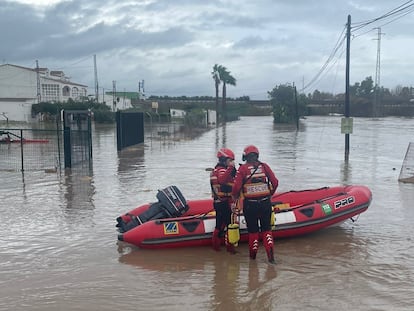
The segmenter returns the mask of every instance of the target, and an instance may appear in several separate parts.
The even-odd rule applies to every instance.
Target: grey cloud
[[[258,36],[248,36],[250,37],[246,37],[240,40],[233,45],[234,48],[242,48],[253,49],[262,47],[268,44],[262,37]]]
[[[243,1],[229,0],[161,0],[147,1],[113,0],[74,0],[62,2],[39,11],[31,6],[8,1],[0,0],[0,41],[0,58],[12,63],[23,65],[40,58],[43,66],[62,66],[73,79],[93,86],[92,54],[98,54],[98,73],[109,87],[112,79],[119,81],[120,87],[135,89],[138,78],[147,80],[147,90],[157,90],[161,93],[176,92],[198,95],[213,94],[210,72],[214,63],[223,64],[237,76],[238,86],[228,91],[248,95],[243,86],[252,84],[244,82],[253,79],[260,85],[273,85],[304,78],[309,81],[325,62],[345,25],[348,13],[352,15],[353,23],[370,20],[383,14],[397,6],[384,0],[353,0],[349,1],[313,0],[278,1],[270,0]],[[405,51],[410,51],[413,44],[412,28],[414,21],[410,15],[384,26],[382,69],[383,81],[388,77],[409,77],[390,60],[399,59],[403,62],[412,61]],[[351,46],[352,83],[374,74],[376,52],[375,31],[353,39]],[[70,63],[77,64],[86,59],[89,68],[73,67]],[[343,80],[342,67],[335,66],[335,74]],[[375,23],[363,29],[364,32],[380,25]],[[320,90],[332,81],[321,81]],[[400,44],[404,50],[397,55]]]
[[[121,27],[112,27],[101,23],[84,32],[76,34],[72,34],[62,38],[48,40],[48,45],[51,46],[46,56],[61,55],[65,55],[74,57],[78,57],[87,54],[91,54],[97,51],[103,52],[111,50],[126,49],[139,49],[144,50],[152,48],[171,48],[182,45],[188,42],[192,39],[192,34],[184,30],[178,28],[154,33],[146,33],[139,31],[119,28]]]
[[[145,32],[117,25],[108,25],[102,22],[80,32],[74,25],[70,25],[66,18],[80,9],[80,5],[64,2],[47,11],[44,18],[29,6],[12,4],[0,8],[0,27],[9,29],[9,31],[1,34],[2,44],[0,48],[0,57],[17,60],[38,57],[50,57],[58,59],[82,57],[86,54],[91,54],[97,51],[103,52],[115,49],[129,49],[170,48],[183,45],[192,40],[193,34],[186,30],[178,27],[157,32]],[[89,11],[83,11],[81,15],[89,15]]]

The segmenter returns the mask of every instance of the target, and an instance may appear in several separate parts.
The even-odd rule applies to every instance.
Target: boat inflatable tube
[[[159,190],[156,196],[159,202],[152,203],[148,210],[144,212],[138,216],[132,216],[130,221],[126,224],[121,218],[117,218],[118,222],[119,231],[124,232],[128,231],[135,227],[140,225],[150,220],[158,219],[179,217],[188,211],[189,207],[184,197],[179,189],[175,186],[170,186],[164,189]]]

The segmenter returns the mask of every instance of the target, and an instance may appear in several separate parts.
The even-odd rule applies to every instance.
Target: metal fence
[[[24,129],[2,128],[0,131],[0,171],[26,171],[35,170],[56,171],[63,168],[63,147],[62,130],[57,129],[53,130],[35,129]]]
[[[410,142],[408,146],[407,150],[400,172],[399,178],[398,180],[402,182],[409,183],[414,183],[414,142]]]

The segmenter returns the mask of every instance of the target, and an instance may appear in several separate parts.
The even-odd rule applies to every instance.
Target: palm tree
[[[212,76],[214,80],[215,84],[215,95],[216,113],[216,125],[218,125],[219,121],[219,110],[218,112],[219,106],[219,84],[221,83],[220,78],[220,71],[222,70],[222,66],[217,64],[216,63],[213,67]]]
[[[222,66],[219,71],[220,76],[220,80],[223,82],[222,95],[222,106],[223,118],[223,122],[226,122],[227,120],[226,98],[226,85],[229,85],[236,86],[236,80],[227,69],[227,68]]]

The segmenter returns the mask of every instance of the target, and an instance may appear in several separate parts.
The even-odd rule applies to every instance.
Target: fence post
[[[71,158],[71,133],[70,126],[67,125],[68,121],[67,118],[69,115],[63,109],[63,126],[64,146],[64,166],[66,170],[66,168],[70,168],[72,167]]]
[[[21,170],[23,173],[24,169],[24,160],[23,143],[23,131],[24,130],[20,129],[20,139],[21,155]]]

